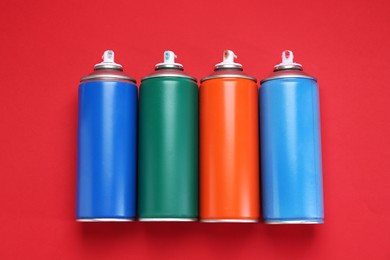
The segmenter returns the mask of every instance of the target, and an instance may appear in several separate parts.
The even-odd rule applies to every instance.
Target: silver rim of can
[[[162,63],[164,64],[156,64],[155,68],[156,70],[163,69],[176,69],[183,70],[183,65],[177,63],[175,64],[166,64]]]
[[[144,222],[193,222],[198,220],[195,218],[139,218],[139,221]]]
[[[257,223],[258,221],[258,219],[201,219],[200,222],[209,223]]]
[[[216,64],[215,66],[215,70],[226,69],[238,69],[242,70],[242,65],[237,63],[232,63],[234,64]]]
[[[201,83],[207,80],[221,78],[242,78],[246,79],[251,80],[257,83],[257,79],[256,78],[244,75],[227,74],[222,74],[220,75],[216,75],[208,76],[200,80]]]
[[[289,65],[283,64],[281,66],[281,64],[274,66],[274,71],[287,70],[302,70],[302,65],[296,63],[294,64],[287,64]]]
[[[148,79],[155,78],[171,77],[182,78],[186,78],[191,80],[195,82],[195,83],[197,82],[196,78],[189,76],[187,76],[179,74],[169,73],[171,74],[153,74],[145,77],[141,79],[141,82]]]
[[[288,75],[281,75],[271,76],[260,81],[260,84],[264,83],[264,82],[277,79],[290,78],[304,78],[313,80],[317,82],[317,79],[313,77],[306,75],[308,76],[297,74],[290,74]]]
[[[122,65],[118,64],[114,63],[116,64],[97,64],[94,66],[94,70],[106,69],[110,69],[123,71]]]
[[[322,224],[324,223],[323,219],[297,219],[293,220],[265,220],[265,224]]]
[[[131,222],[135,220],[132,218],[79,218],[78,217],[77,222]]]
[[[109,79],[124,80],[129,81],[135,83],[136,83],[136,80],[132,78],[126,76],[111,74],[103,74],[101,75],[96,75],[86,76],[81,79],[80,82],[82,82],[90,80],[98,80]]]

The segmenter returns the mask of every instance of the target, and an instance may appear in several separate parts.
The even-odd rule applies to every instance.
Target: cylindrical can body
[[[195,81],[186,77],[162,76],[143,79],[140,89],[139,129],[138,200],[138,213],[140,221],[192,221],[198,219],[198,87]]]
[[[266,223],[323,223],[323,204],[321,158],[320,127],[319,98],[318,87],[314,78],[293,76],[294,71],[286,71],[288,77],[273,78],[262,83],[259,91],[260,107],[262,185],[263,217]],[[281,73],[285,73],[281,71],[274,74]]]
[[[258,119],[258,88],[255,81],[245,78],[225,77],[219,75],[203,81],[200,87],[200,217],[202,222],[253,222],[258,220],[259,216],[259,162]]]
[[[77,180],[77,220],[82,221],[123,221],[130,220],[135,217],[136,149],[137,113],[137,86],[129,82],[122,80],[97,80],[82,82],[79,87],[78,147]]]

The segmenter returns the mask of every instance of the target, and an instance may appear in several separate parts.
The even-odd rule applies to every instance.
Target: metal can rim
[[[202,78],[200,82],[202,83],[203,82],[211,79],[226,78],[242,78],[251,80],[257,83],[257,79],[253,77],[244,75],[230,74],[221,74],[219,75],[213,75]]]
[[[89,75],[82,78],[81,78],[80,82],[82,82],[91,80],[104,79],[117,79],[129,81],[135,83],[136,83],[136,80],[130,77],[121,75],[109,74],[100,74],[96,75]]]
[[[316,83],[317,81],[317,79],[313,77],[308,75],[296,74],[290,74],[286,75],[276,75],[272,76],[272,75],[260,81],[260,85],[261,84],[268,81],[277,79],[290,78],[304,78],[314,80]]]
[[[171,77],[182,78],[186,78],[191,80],[197,83],[197,79],[194,77],[178,74],[170,73],[166,73],[168,74],[152,74],[148,76],[143,77],[141,80],[142,83],[145,80],[153,78],[158,78]]]
[[[94,69],[95,71],[98,70],[103,70],[110,69],[114,70],[123,71],[122,65],[118,64],[99,64],[101,63],[94,65]]]

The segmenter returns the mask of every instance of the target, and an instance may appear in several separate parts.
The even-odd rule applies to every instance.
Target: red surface
[[[0,259],[315,259],[390,259],[390,79],[388,75],[390,55],[390,3],[386,1],[257,1],[154,1],[71,1],[0,1],[0,57],[1,61],[0,106]],[[304,65],[305,71],[318,77],[321,91],[322,134],[326,224],[319,226],[267,226],[263,224],[135,223],[100,224],[83,224],[74,222],[75,196],[77,89],[79,78],[90,72],[94,64],[100,61],[101,53],[108,48],[115,50],[118,62],[122,63],[129,74],[138,79],[152,71],[155,63],[160,62],[164,49],[172,49],[177,53],[187,72],[199,78],[210,73],[214,64],[220,61],[224,49],[229,48],[235,51],[246,72],[259,78],[265,77],[279,60],[281,51],[288,48],[295,52],[296,60]]]

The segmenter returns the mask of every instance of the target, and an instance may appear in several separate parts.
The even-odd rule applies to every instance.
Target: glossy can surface
[[[319,98],[318,87],[314,78],[295,77],[288,77],[271,78],[262,82],[259,93],[260,103],[261,148],[263,217],[266,223],[323,223],[323,203],[321,157]]]
[[[138,213],[141,221],[192,221],[198,219],[198,87],[195,81],[190,77],[155,75],[144,79],[140,87],[139,133],[138,196]]]
[[[221,73],[217,71],[218,77],[212,76],[202,82],[200,89],[200,217],[203,222],[253,222],[258,220],[259,216],[259,157],[258,126],[258,88],[255,81],[240,76],[236,77],[229,72],[229,77],[221,77]]]
[[[78,221],[121,221],[130,220],[135,217],[135,194],[136,172],[136,147],[137,113],[137,88],[134,83],[123,81],[112,80],[95,80],[82,82],[79,87],[79,112],[78,135],[77,215]]]

